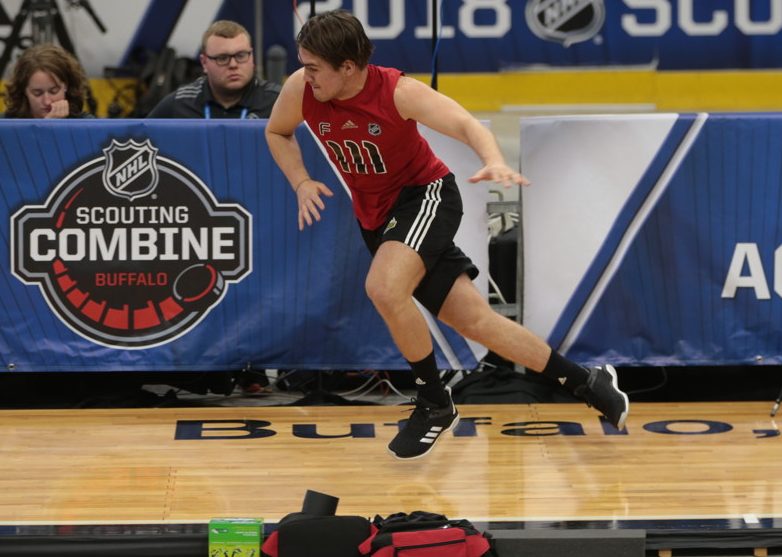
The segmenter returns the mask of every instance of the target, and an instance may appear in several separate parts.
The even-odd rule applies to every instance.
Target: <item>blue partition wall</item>
[[[531,118],[522,132],[522,148],[530,151],[522,162],[538,187],[525,190],[526,323],[577,362],[592,364],[607,361],[620,365],[725,365],[782,363],[782,163],[782,114],[672,114]],[[556,253],[556,264],[543,267]]]

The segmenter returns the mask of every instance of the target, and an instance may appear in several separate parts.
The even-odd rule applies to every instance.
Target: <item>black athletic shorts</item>
[[[382,242],[391,240],[402,242],[416,251],[422,259],[427,272],[414,292],[414,297],[436,317],[456,279],[464,272],[473,280],[478,274],[478,269],[453,241],[462,217],[462,201],[453,174],[449,174],[427,185],[404,187],[383,225],[373,231],[361,229],[362,235],[369,250],[374,255]]]

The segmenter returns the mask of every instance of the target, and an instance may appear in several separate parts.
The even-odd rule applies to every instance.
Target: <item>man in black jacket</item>
[[[255,76],[255,62],[249,33],[243,26],[233,21],[220,20],[213,23],[203,35],[200,59],[204,74],[193,82],[180,87],[162,99],[146,117],[151,118],[235,118],[242,119],[267,118],[281,88],[275,83],[262,80]]]

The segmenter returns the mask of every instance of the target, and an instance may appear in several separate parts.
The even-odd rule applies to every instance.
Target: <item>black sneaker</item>
[[[390,443],[388,447],[389,452],[398,459],[415,459],[425,456],[435,445],[441,435],[455,428],[459,421],[458,413],[452,401],[450,388],[446,387],[449,399],[448,406],[440,407],[422,398],[414,399],[415,408],[403,427]]]
[[[612,365],[606,365],[589,368],[589,376],[586,383],[576,388],[573,394],[585,400],[588,406],[593,407],[600,411],[614,427],[620,430],[624,428],[625,422],[629,412],[629,401],[627,395],[619,389],[616,371]]]

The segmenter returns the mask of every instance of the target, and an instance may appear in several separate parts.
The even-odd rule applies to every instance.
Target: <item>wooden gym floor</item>
[[[0,410],[0,525],[26,524],[203,523],[214,517],[262,517],[269,523],[300,509],[305,490],[312,489],[340,497],[338,513],[368,516],[424,510],[477,522],[723,520],[749,525],[782,516],[782,443],[776,423],[769,416],[771,402],[633,403],[625,431],[620,432],[602,422],[595,411],[580,404],[500,405],[462,405],[460,428],[443,438],[428,458],[398,462],[385,449],[410,406],[245,407],[136,409]]]

